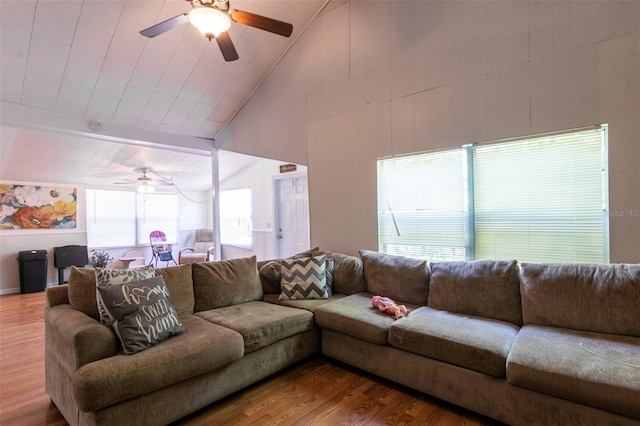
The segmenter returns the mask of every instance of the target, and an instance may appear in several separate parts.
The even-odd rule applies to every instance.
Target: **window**
[[[176,243],[178,240],[178,231],[177,227],[178,219],[178,200],[176,194],[146,193],[136,193],[136,241],[138,245],[149,244],[149,234],[155,230],[160,230],[164,232],[169,243]]]
[[[162,230],[167,236],[169,242],[177,243],[177,235],[178,203],[176,194],[145,194],[129,191],[87,189],[87,242],[89,247],[122,247],[149,244],[149,233],[156,229]]]
[[[378,165],[378,202],[380,251],[387,253],[434,260],[443,260],[448,259],[465,260],[465,222],[463,151],[457,150],[379,160]]]
[[[476,146],[467,146],[454,150],[378,160],[379,251],[391,254],[401,254],[431,260],[514,259],[531,262],[608,262],[608,202],[606,180],[606,127]]]
[[[226,244],[244,247],[249,247],[252,243],[252,238],[251,234],[252,226],[251,218],[252,206],[252,192],[250,188],[240,188],[242,189],[224,190],[220,191],[220,238],[221,244]]]

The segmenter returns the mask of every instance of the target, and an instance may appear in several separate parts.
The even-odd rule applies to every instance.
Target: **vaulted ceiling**
[[[88,133],[100,133],[111,125],[123,129],[146,131],[208,139],[213,139],[233,117],[305,28],[326,5],[328,0],[230,0],[230,7],[291,23],[294,31],[289,38],[233,22],[229,34],[239,55],[239,60],[225,62],[216,41],[211,42],[188,22],[154,38],[142,37],[141,30],[192,9],[191,2],[183,0],[0,0],[0,96],[3,106],[19,107],[82,121]],[[192,189],[202,187],[210,176],[202,175],[201,169],[210,170],[210,159],[195,163],[175,152],[158,153],[135,144],[129,147],[119,143],[109,148],[76,134],[50,134],[45,138],[31,130],[7,128],[3,119],[2,138],[2,179],[87,184],[107,184],[118,178],[131,178],[133,167],[150,167],[174,176],[182,172],[185,182],[202,181]],[[69,166],[63,170],[55,169],[64,158]],[[30,171],[24,170],[25,161],[36,164]],[[43,154],[39,160],[31,156],[38,152]],[[226,166],[233,168],[230,159]]]
[[[0,4],[1,54],[2,71],[0,93],[3,101],[64,113],[101,123],[108,122],[171,133],[208,138],[214,137],[239,109],[323,5],[324,0],[230,0],[230,7],[293,23],[293,35],[287,38],[233,22],[229,32],[240,58],[231,62],[225,62],[215,41],[211,42],[188,23],[154,38],[143,37],[139,32],[147,27],[192,10],[191,2],[183,0],[2,0]]]

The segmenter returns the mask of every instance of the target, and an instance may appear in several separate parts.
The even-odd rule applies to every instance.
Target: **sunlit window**
[[[87,243],[89,247],[126,247],[149,244],[149,233],[154,230],[162,230],[167,236],[168,243],[177,243],[178,205],[177,194],[150,194],[127,191],[87,189]]]
[[[378,234],[380,251],[431,260],[515,259],[531,262],[605,262],[609,261],[606,125],[597,128],[459,148],[451,150],[378,160]]]

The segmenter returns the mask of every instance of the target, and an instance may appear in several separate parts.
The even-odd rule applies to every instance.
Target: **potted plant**
[[[92,248],[91,255],[89,262],[90,266],[94,268],[104,268],[110,263],[114,260],[107,252],[103,251],[97,251]]]

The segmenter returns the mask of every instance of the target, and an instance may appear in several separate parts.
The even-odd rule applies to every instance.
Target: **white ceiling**
[[[188,191],[203,191],[212,188],[212,159],[210,155],[189,152],[181,149],[170,149],[128,142],[106,141],[90,137],[56,132],[6,127],[0,129],[2,140],[0,147],[0,157],[2,166],[0,170],[0,180],[9,181],[39,183],[54,183],[74,185],[80,184],[95,187],[111,186],[127,180],[134,180],[142,175],[138,168],[148,167],[162,177],[172,180],[178,189]],[[219,151],[219,175],[221,182],[259,160],[258,158],[224,151]],[[119,188],[135,187],[135,185],[123,185]],[[148,177],[157,178],[152,172]]]
[[[191,4],[184,0],[0,0],[0,99],[4,105],[27,107],[69,118],[80,119],[87,124],[98,123],[105,129],[112,125],[124,128],[207,139],[213,139],[233,117],[308,24],[327,4],[328,0],[230,0],[231,9],[240,9],[293,24],[293,35],[287,38],[233,22],[229,33],[240,57],[238,61],[224,62],[216,42],[210,42],[188,23],[154,38],[143,37],[138,31],[190,10]],[[147,167],[172,176],[176,182],[183,180],[189,189],[201,189],[204,184],[210,185],[211,158],[178,151],[161,151],[145,146],[94,139],[76,131],[43,133],[38,130],[15,128],[3,121],[0,178],[5,180],[107,185],[118,179],[131,178],[134,168]],[[230,173],[247,161],[239,157],[239,165],[232,164],[232,156],[224,157],[220,160]]]

